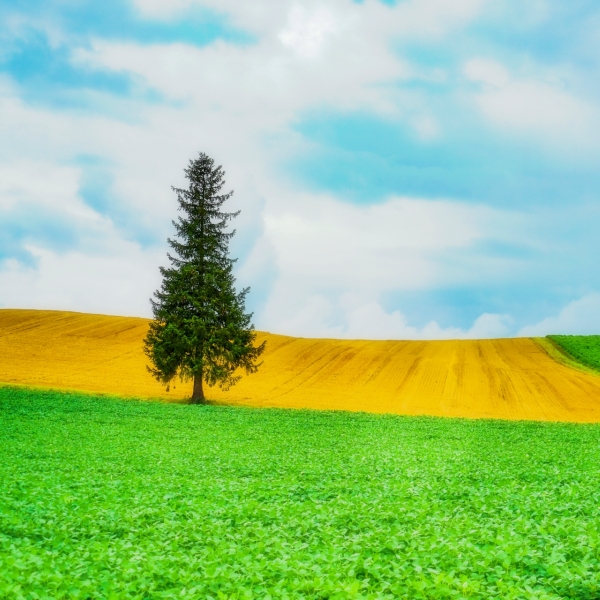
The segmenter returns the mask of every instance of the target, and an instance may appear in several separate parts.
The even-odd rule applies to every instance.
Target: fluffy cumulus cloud
[[[198,150],[207,152],[226,168],[229,185],[236,190],[231,207],[242,209],[233,246],[240,285],[252,285],[250,301],[258,328],[298,335],[373,338],[491,337],[573,328],[587,333],[599,327],[593,307],[600,281],[597,268],[600,177],[597,172],[600,95],[597,88],[597,28],[600,12],[592,1],[571,10],[559,1],[543,0],[518,8],[512,2],[409,0],[404,2],[279,0],[114,0],[98,6],[33,2],[0,9],[0,137],[0,305],[147,315],[176,210],[170,185],[183,185],[182,169]],[[569,290],[592,290],[580,301]]]
[[[260,271],[265,256],[273,257],[277,275],[263,313],[275,329],[286,333],[356,337],[451,337],[471,334],[456,328],[441,328],[432,322],[421,331],[409,326],[402,312],[385,313],[377,301],[383,294],[394,291],[431,289],[441,285],[466,285],[479,283],[515,268],[514,261],[497,262],[493,273],[489,271],[489,263],[472,252],[484,240],[500,239],[508,242],[507,230],[521,229],[520,219],[516,216],[483,206],[408,198],[388,198],[384,203],[368,206],[358,206],[341,203],[330,197],[296,197],[294,202],[279,203],[265,218],[263,236],[243,266],[242,273],[249,281],[253,279],[252,273]],[[490,323],[489,336],[500,332],[498,325],[482,317],[473,329],[485,337],[484,324]]]
[[[410,326],[405,316],[400,311],[386,312],[378,302],[374,301],[363,303],[360,299],[350,296],[342,297],[340,305],[336,307],[323,296],[311,296],[292,317],[282,321],[281,328],[292,335],[355,339],[483,339],[493,337],[507,337],[512,329],[513,320],[509,315],[491,314],[485,313],[479,316],[467,330],[456,327],[441,327],[436,321],[432,321],[421,327]],[[342,325],[330,325],[337,315],[337,321],[343,321]]]
[[[600,331],[600,293],[590,293],[577,300],[570,303],[566,306],[556,315],[548,317],[533,325],[526,326],[519,331],[519,335],[524,336],[543,336],[551,334],[559,334],[582,335]]]
[[[560,79],[547,77],[542,78],[512,74],[502,63],[476,58],[468,61],[465,66],[465,75],[472,81],[480,85],[480,90],[475,97],[475,102],[482,113],[499,128],[503,128],[528,137],[535,136],[562,146],[566,144],[587,149],[598,145],[598,134],[600,130],[600,112],[597,106],[572,93]]]

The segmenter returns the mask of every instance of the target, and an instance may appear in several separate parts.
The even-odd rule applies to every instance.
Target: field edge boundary
[[[532,337],[531,339],[541,348],[547,353],[550,358],[562,365],[596,377],[600,377],[600,371],[592,368],[579,361],[572,356],[563,348],[548,337]]]
[[[0,389],[12,388],[39,391],[42,392],[56,392],[70,394],[78,394],[86,396],[110,399],[115,399],[125,401],[136,401],[167,404],[187,404],[186,400],[174,400],[170,401],[164,398],[158,397],[134,396],[126,395],[75,388],[48,386],[33,384],[25,384],[14,382],[10,382],[0,381]]]

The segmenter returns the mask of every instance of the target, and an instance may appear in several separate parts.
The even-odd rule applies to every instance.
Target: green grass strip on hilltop
[[[59,392],[0,387],[0,598],[143,598],[436,599],[596,599],[600,597],[600,425],[589,425],[407,417],[335,412],[174,405],[110,399]]]
[[[582,364],[596,371],[600,372],[600,335],[589,335],[585,336],[573,335],[549,335],[547,337],[570,357]]]

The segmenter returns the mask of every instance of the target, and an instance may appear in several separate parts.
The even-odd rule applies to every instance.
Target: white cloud
[[[341,337],[353,339],[478,339],[504,337],[509,335],[512,319],[506,315],[490,314],[486,313],[477,318],[471,327],[466,330],[454,327],[442,328],[434,320],[421,328],[414,327],[408,324],[405,316],[398,310],[387,314],[377,302],[373,301],[367,304],[355,308],[346,313],[347,327],[342,332]]]
[[[204,48],[178,44],[144,46],[132,43],[120,43],[94,40],[89,48],[81,48],[74,52],[73,59],[78,65],[133,73],[169,98],[187,101],[189,109],[225,116],[243,131],[280,131],[305,108],[326,105],[345,110],[368,109],[383,112],[394,112],[393,91],[376,85],[380,83],[409,76],[409,71],[404,62],[394,57],[380,40],[364,40],[358,30],[356,38],[338,36],[319,60],[298,60],[298,56],[315,58],[321,47],[306,40],[293,42],[295,51],[291,53],[280,40],[264,39],[255,45],[241,46],[218,41]]]
[[[218,41],[203,49],[178,44],[147,46],[115,43],[97,40],[76,52],[76,61],[85,64],[136,73],[167,95],[194,101],[198,110],[219,106],[220,110],[230,110],[230,116],[252,114],[252,119],[260,128],[268,117],[271,124],[287,124],[306,108],[331,106],[339,110],[365,110],[398,115],[412,110],[410,102],[400,101],[394,85],[398,80],[440,78],[440,72],[412,67],[392,46],[397,39],[436,39],[459,31],[477,17],[483,2],[479,0],[409,0],[392,7],[376,0],[354,3],[346,0],[304,1],[293,0],[246,2],[234,0],[136,0],[137,9],[149,17],[181,16],[192,6],[210,8],[228,17],[233,24],[256,35],[256,43],[239,45]],[[428,114],[421,102],[416,120],[417,129],[426,136],[432,136],[434,117]]]
[[[600,334],[600,293],[590,293],[577,300],[572,302],[560,311],[558,315],[544,319],[537,324],[526,326],[519,331],[518,336],[544,336],[552,334],[562,334],[581,335]]]
[[[483,313],[474,322],[471,328],[466,331],[464,335],[460,335],[456,336],[473,339],[505,337],[510,336],[514,320],[510,315]]]
[[[508,70],[502,65],[494,61],[482,59],[472,59],[466,63],[464,70],[466,75],[470,80],[484,83],[497,88],[501,88],[510,83],[510,76]]]
[[[505,66],[495,61],[480,59],[472,59],[465,64],[464,73],[471,80],[482,84],[482,90],[476,94],[475,98],[480,111],[492,122],[503,129],[526,135],[534,135],[543,140],[570,147],[597,145],[597,135],[600,130],[600,116],[597,109],[569,91],[552,77],[537,78],[531,77],[514,77]]]
[[[296,311],[283,309],[280,320],[274,328],[268,327],[269,319],[265,320],[266,325],[258,328],[274,331],[278,333],[306,337],[343,338],[344,328],[340,326],[332,325],[338,315],[333,304],[325,297],[318,295],[308,297],[304,296]]]
[[[144,251],[134,244],[115,241],[100,254],[75,251],[60,253],[30,245],[26,248],[38,260],[35,268],[23,265],[13,260],[7,261],[0,269],[1,306],[5,308],[24,308],[70,310],[98,313],[137,316],[150,316],[149,297],[161,285],[157,265],[165,261],[156,251]]]
[[[425,340],[442,339],[480,339],[506,337],[510,334],[513,321],[510,316],[484,313],[474,321],[473,325],[468,330],[452,327],[443,328],[433,320],[421,328],[410,325],[405,316],[399,311],[386,312],[376,300],[361,304],[359,299],[348,296],[337,306],[323,296],[316,295],[309,298],[297,313],[281,322],[277,331],[291,335],[327,338],[362,339],[421,339]],[[340,323],[332,325],[332,321]]]
[[[336,31],[336,19],[328,8],[321,7],[310,14],[301,6],[294,6],[290,13],[288,27],[279,34],[279,38],[285,46],[292,48],[299,55],[306,58],[315,58],[320,52],[322,46],[328,36]]]
[[[444,282],[448,268],[449,252],[469,248],[479,241],[517,236],[517,230],[507,235],[508,225],[521,229],[518,215],[481,206],[443,200],[425,200],[416,198],[391,198],[381,204],[364,206],[351,205],[329,196],[296,195],[273,206],[267,205],[264,236],[274,250],[279,270],[283,277],[302,282],[304,287],[338,287],[361,286],[377,292],[394,289],[422,289]],[[462,279],[482,275],[462,272]],[[456,278],[456,272],[449,272],[447,277]]]
[[[401,313],[384,314],[378,303],[382,294],[393,291],[434,289],[438,286],[493,282],[509,271],[514,275],[520,266],[514,262],[499,263],[491,270],[489,261],[465,258],[479,242],[497,239],[509,243],[522,235],[523,229],[518,215],[479,206],[441,200],[436,201],[406,198],[391,198],[377,206],[353,206],[327,196],[320,197],[291,195],[286,202],[267,208],[264,232],[257,250],[242,267],[241,276],[251,282],[262,270],[262,256],[274,256],[277,273],[264,309],[257,314],[257,326],[271,331],[320,336],[369,337],[368,331],[382,337],[451,337],[502,335],[506,334],[506,319],[483,314],[470,331],[442,330],[434,322],[421,331],[409,326]]]
[[[77,168],[70,166],[59,166],[49,162],[20,160],[10,163],[0,163],[0,227],[8,227],[9,240],[13,237],[13,243],[24,245],[23,250],[27,251],[27,246],[45,244],[51,247],[65,247],[75,243],[79,248],[88,252],[102,252],[111,244],[119,239],[119,235],[110,219],[99,214],[83,202],[79,196],[80,173]],[[0,303],[11,293],[4,289],[0,297]]]
[[[416,131],[420,139],[425,141],[437,139],[440,134],[440,128],[438,122],[433,117],[426,115],[420,115],[413,119],[411,123]]]
[[[66,166],[58,166],[50,162],[26,161],[22,159],[11,163],[0,163],[0,214],[28,205],[28,209],[35,218],[36,211],[41,208],[52,211],[63,219],[76,219],[80,222],[85,221],[89,223],[99,224],[103,220],[100,216],[82,202],[78,196],[79,174],[77,168]]]
[[[313,14],[320,10],[325,10],[348,17],[355,15],[359,17],[365,29],[385,39],[392,33],[418,39],[434,38],[442,36],[463,27],[477,17],[484,3],[483,0],[457,0],[450,2],[443,0],[407,0],[393,7],[386,5],[378,0],[366,0],[359,5],[343,0],[258,0],[254,2],[241,2],[237,0],[133,0],[140,13],[150,18],[170,18],[181,15],[192,7],[200,7],[212,9],[218,13],[227,15],[233,25],[243,30],[266,36],[282,30],[292,10],[299,9]]]
[[[149,315],[150,308],[148,299],[159,284],[158,265],[165,262],[163,253],[155,249],[145,250],[135,243],[123,240],[111,220],[97,213],[83,202],[79,195],[80,170],[72,166],[60,166],[47,162],[22,160],[14,163],[0,163],[0,226],[6,218],[10,223],[11,215],[25,215],[21,224],[23,249],[33,258],[32,263],[22,264],[12,258],[0,263],[0,307],[67,309],[118,314]],[[76,250],[68,240],[61,239],[63,235],[77,237]],[[49,228],[41,235],[44,226]]]

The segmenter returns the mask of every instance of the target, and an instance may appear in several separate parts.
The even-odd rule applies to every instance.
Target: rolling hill
[[[259,340],[267,339],[264,363],[257,374],[246,377],[227,393],[211,387],[206,392],[213,402],[249,406],[345,410],[416,415],[584,422],[600,422],[600,376],[573,369],[552,359],[541,342],[526,338],[486,340],[415,341],[356,341],[296,338],[259,332]],[[191,394],[191,385],[178,383],[168,392],[149,375],[141,345],[148,323],[146,319],[54,311],[0,310],[0,382],[7,384],[78,390],[129,397],[152,398],[180,402]]]

